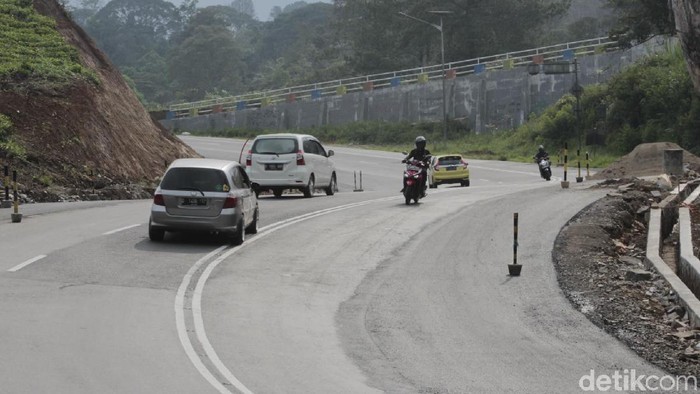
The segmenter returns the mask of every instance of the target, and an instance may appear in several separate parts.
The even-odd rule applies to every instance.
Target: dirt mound
[[[13,133],[27,150],[26,160],[9,159],[11,166],[18,171],[23,191],[38,201],[53,198],[42,198],[48,188],[69,187],[75,189],[68,193],[82,195],[87,188],[92,196],[101,194],[94,186],[108,187],[119,184],[128,191],[115,196],[100,196],[108,198],[128,198],[135,195],[128,193],[131,184],[148,188],[170,162],[176,158],[198,156],[195,152],[153,120],[117,70],[83,30],[72,21],[57,0],[33,1],[34,8],[41,14],[56,20],[58,30],[68,43],[77,49],[81,63],[98,74],[99,84],[79,82],[58,91],[51,89],[45,91],[19,86],[0,92],[0,111],[12,120]],[[134,197],[142,197],[143,192]]]
[[[664,151],[670,149],[682,149],[678,144],[667,142],[658,142],[656,143],[647,143],[638,145],[632,152],[627,155],[622,157],[605,169],[591,176],[590,179],[602,179],[625,178],[662,175],[665,172],[663,164]],[[689,168],[697,171],[700,166],[700,158],[683,149],[683,161]]]

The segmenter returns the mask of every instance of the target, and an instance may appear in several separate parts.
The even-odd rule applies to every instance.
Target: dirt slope
[[[144,193],[128,191],[135,188],[152,187],[154,179],[161,175],[166,165],[176,158],[197,156],[195,152],[172,135],[153,120],[123,79],[120,73],[81,28],[73,22],[56,0],[36,0],[32,3],[38,12],[56,20],[59,33],[78,50],[81,63],[95,71],[100,81],[98,85],[87,82],[77,82],[71,86],[57,91],[49,88],[44,91],[18,86],[0,91],[0,112],[10,117],[14,126],[13,132],[27,149],[27,160],[10,163],[18,172],[23,191],[36,200],[66,199],[62,195],[97,195],[101,198],[119,198],[144,197]]]
[[[617,160],[605,169],[588,178],[596,180],[619,178],[628,178],[648,176],[656,176],[664,173],[663,159],[665,150],[670,149],[682,149],[679,145],[669,142],[659,142],[655,143],[646,143],[638,145],[633,151]],[[683,162],[688,168],[697,172],[700,167],[700,158],[685,150],[683,151]]]

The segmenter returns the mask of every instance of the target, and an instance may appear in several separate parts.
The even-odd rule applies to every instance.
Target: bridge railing
[[[425,83],[429,81],[442,78],[443,72],[441,64],[429,66],[315,83],[279,89],[248,93],[240,95],[171,105],[167,115],[168,119],[202,115],[212,113],[258,108],[283,102],[292,102],[300,100],[312,100],[355,92],[372,90],[408,84]],[[551,61],[572,60],[577,57],[619,49],[616,41],[611,40],[607,37],[596,38],[559,44],[543,47],[447,63],[445,65],[445,72],[448,79],[471,74],[477,74],[487,71],[499,69],[509,69],[534,63],[540,64]]]

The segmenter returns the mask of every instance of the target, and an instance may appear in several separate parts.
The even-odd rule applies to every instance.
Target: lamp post
[[[576,99],[576,123],[578,142],[577,158],[578,166],[578,175],[576,179],[577,183],[583,182],[583,178],[581,175],[581,162],[580,158],[581,152],[581,142],[582,144],[581,135],[581,111],[580,98],[584,91],[583,87],[579,84],[578,73],[578,63],[577,59],[574,59],[574,66],[575,80],[572,92]]]
[[[440,31],[441,41],[441,57],[442,79],[442,96],[443,118],[443,136],[446,141],[447,139],[447,124],[448,116],[447,111],[446,88],[445,89],[446,79],[445,61],[444,40],[443,15],[454,13],[451,11],[443,11],[438,10],[434,11],[427,11],[434,14],[440,15],[440,24],[437,25],[416,17],[409,15],[404,12],[399,12],[399,14],[406,17],[428,25]]]

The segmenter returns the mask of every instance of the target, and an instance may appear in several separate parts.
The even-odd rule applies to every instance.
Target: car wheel
[[[461,184],[463,187],[467,187],[470,186],[470,180],[465,180],[461,182]]]
[[[249,234],[256,234],[258,231],[257,227],[259,214],[259,210],[256,206],[254,213],[254,216],[253,221],[247,226],[245,231]]]
[[[231,244],[235,246],[243,244],[245,240],[245,234],[246,232],[244,226],[244,222],[243,218],[241,218],[237,226],[237,230],[232,234],[230,241]]]
[[[333,174],[329,185],[325,190],[326,194],[329,196],[330,196],[334,195],[336,190],[337,190],[337,183],[336,176],[337,175]]]
[[[159,242],[163,241],[165,233],[165,230],[154,228],[149,221],[149,225],[148,229],[149,237],[151,241]]]
[[[309,198],[313,197],[313,196],[315,189],[315,182],[314,177],[312,174],[309,179],[309,181],[307,185],[303,190],[304,197]]]
[[[273,195],[277,198],[281,197],[283,193],[283,190],[281,189],[274,189],[273,191]]]

